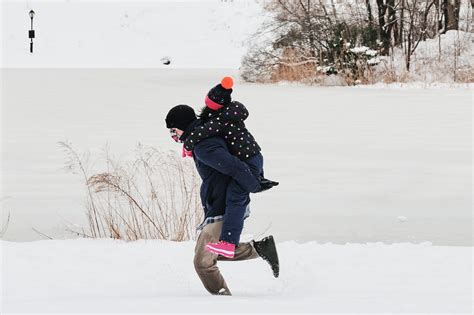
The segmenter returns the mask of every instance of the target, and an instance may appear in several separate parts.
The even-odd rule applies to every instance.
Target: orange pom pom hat
[[[221,80],[221,84],[224,89],[231,89],[233,87],[233,83],[234,83],[232,78],[227,76],[225,77]]]
[[[205,99],[206,106],[213,110],[218,110],[228,105],[231,101],[231,96],[233,84],[234,83],[232,78],[226,75],[221,81],[221,83],[212,88],[208,93]]]

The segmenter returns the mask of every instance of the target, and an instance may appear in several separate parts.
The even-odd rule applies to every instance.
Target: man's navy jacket
[[[202,179],[200,194],[206,218],[225,214],[227,187],[230,181],[234,180],[247,192],[255,192],[260,188],[260,184],[247,165],[236,157],[231,154],[225,141],[219,137],[213,137],[202,140],[195,145],[193,153],[194,161],[199,174]],[[196,120],[187,127],[180,139],[185,139],[195,127],[202,123],[200,120]]]

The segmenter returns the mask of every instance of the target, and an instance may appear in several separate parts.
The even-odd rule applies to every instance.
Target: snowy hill
[[[72,312],[89,313],[118,312],[147,313],[251,313],[392,312],[470,313],[472,300],[472,248],[403,244],[390,245],[376,244],[357,245],[353,244],[341,245],[286,242],[278,244],[281,267],[280,279],[273,278],[269,266],[261,259],[242,262],[221,262],[219,265],[233,293],[233,297],[212,297],[205,291],[193,269],[194,242],[177,243],[161,241],[142,241],[130,243],[108,240],[41,241],[25,243],[0,242],[3,260],[2,283],[3,287],[1,313],[67,313]]]
[[[2,67],[17,68],[149,68],[169,67],[163,64],[162,59],[168,57],[172,60],[170,67],[189,68],[239,68],[241,58],[247,49],[245,43],[261,23],[261,8],[255,1],[247,0],[224,1],[219,0],[139,1],[73,1],[2,1],[0,8],[3,13],[0,33],[3,53]],[[36,34],[33,55],[29,51],[29,42],[27,30],[31,27],[28,12],[33,9],[36,13],[33,24]]]

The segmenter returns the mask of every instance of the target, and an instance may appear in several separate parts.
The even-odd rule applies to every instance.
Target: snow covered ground
[[[141,241],[129,243],[109,240],[82,240],[41,241],[22,243],[0,241],[3,263],[2,283],[3,287],[1,313],[90,313],[184,313],[342,313],[382,313],[472,313],[472,248],[405,244],[390,245],[378,244],[359,245],[355,244],[340,245],[286,242],[278,244],[281,266],[280,279],[273,278],[269,266],[261,259],[243,262],[221,262],[219,265],[233,293],[232,297],[216,297],[208,295],[194,271],[192,261],[195,242],[174,243],[163,241]]]

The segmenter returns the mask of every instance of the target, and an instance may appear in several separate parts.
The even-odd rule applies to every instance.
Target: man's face
[[[183,131],[177,128],[170,128],[170,133],[173,140],[178,143],[179,143],[183,142],[179,139],[183,133]]]

